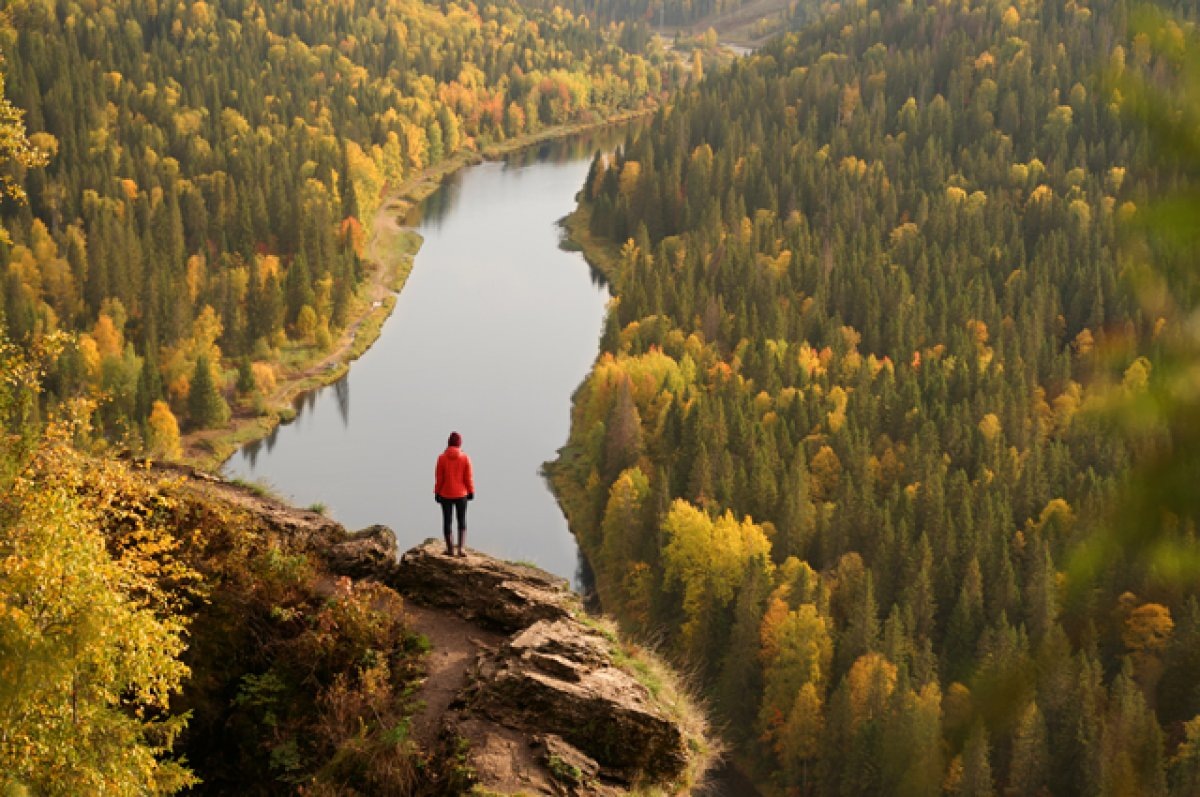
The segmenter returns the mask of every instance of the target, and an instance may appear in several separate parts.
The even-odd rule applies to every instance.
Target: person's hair
[[[449,435],[448,442],[448,446],[455,447],[460,447],[462,443],[462,437],[456,430]]]

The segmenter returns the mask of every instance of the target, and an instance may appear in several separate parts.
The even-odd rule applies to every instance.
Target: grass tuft
[[[690,793],[703,783],[704,776],[724,754],[724,747],[712,731],[697,690],[685,676],[667,664],[663,658],[650,648],[622,638],[614,622],[608,619],[589,616],[580,620],[614,643],[614,664],[632,676],[648,690],[655,702],[681,728],[689,761],[678,781],[667,786],[646,786],[635,788],[631,793],[645,797],[664,797],[681,793]]]

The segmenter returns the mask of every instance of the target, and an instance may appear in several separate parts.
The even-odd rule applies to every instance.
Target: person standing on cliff
[[[463,556],[466,531],[466,518],[467,502],[474,499],[474,488],[472,468],[469,457],[461,451],[462,437],[456,430],[449,435],[447,449],[437,458],[434,492],[436,501],[441,505],[443,520],[443,531],[447,555]],[[457,552],[452,543],[452,518],[457,515],[458,539]]]

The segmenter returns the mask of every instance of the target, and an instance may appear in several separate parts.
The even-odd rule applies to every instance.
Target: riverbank
[[[236,406],[230,422],[225,428],[194,431],[183,437],[183,463],[202,470],[215,471],[242,446],[268,436],[279,425],[295,418],[294,402],[304,394],[343,379],[351,363],[372,347],[395,306],[397,295],[406,283],[422,241],[419,235],[401,225],[411,209],[438,189],[446,178],[465,167],[499,159],[524,149],[598,129],[627,123],[652,113],[654,108],[619,113],[594,121],[561,125],[485,147],[480,151],[460,152],[451,158],[412,176],[390,192],[369,224],[366,254],[367,274],[351,305],[350,322],[327,352],[302,343],[287,343],[277,366],[281,371],[276,388],[254,408]]]
[[[617,267],[620,249],[611,242],[595,236],[590,231],[591,210],[580,204],[576,209],[562,219],[561,224],[567,234],[567,242],[579,251],[590,266],[600,272],[610,284],[614,284],[617,276]]]
[[[609,240],[592,234],[590,230],[591,210],[587,206],[577,205],[576,209],[562,219],[561,223],[572,249],[579,251],[590,266],[600,272],[611,283],[613,295],[619,300],[618,286],[620,247]],[[721,764],[711,775],[706,793],[718,797],[757,797],[771,793],[764,785],[755,783],[749,774],[754,768],[742,757],[735,752],[727,755]],[[562,492],[565,485],[558,470],[560,463],[569,462],[577,453],[577,448],[570,444],[561,448],[557,459],[543,466],[553,493],[577,540],[583,539],[574,530],[577,526],[573,522],[567,503],[562,500]],[[604,610],[599,595],[593,592],[588,598],[590,611],[600,613]],[[584,559],[588,559],[589,552],[581,545],[581,553]]]

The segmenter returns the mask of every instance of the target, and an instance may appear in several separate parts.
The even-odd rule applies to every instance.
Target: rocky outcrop
[[[533,567],[501,561],[471,550],[465,557],[445,556],[441,542],[431,540],[399,556],[394,533],[383,525],[352,532],[318,513],[295,509],[253,488],[231,484],[189,469],[155,467],[158,474],[179,478],[181,492],[251,513],[255,527],[320,560],[326,574],[383,583],[408,599],[407,623],[431,642],[424,685],[413,703],[424,707],[412,720],[413,741],[430,755],[427,771],[435,782],[421,784],[420,794],[459,794],[476,785],[493,794],[600,795],[627,794],[632,787],[658,786],[666,793],[677,793],[698,778],[704,767],[695,751],[710,745],[700,731],[685,730],[675,705],[669,709],[637,676],[615,634],[587,616],[567,582]]]
[[[669,784],[683,779],[691,758],[683,729],[655,698],[650,689],[618,664],[624,656],[614,636],[594,627],[565,583],[534,568],[507,563],[474,553],[462,558],[443,555],[440,543],[431,541],[404,554],[394,584],[410,599],[440,607],[482,627],[508,633],[499,644],[479,648],[459,696],[443,716],[440,736],[444,746],[458,748],[465,739],[468,759],[484,787],[495,790],[507,784],[494,782],[498,757],[511,759],[518,752],[538,765],[539,773],[525,772],[519,784],[523,793],[586,794],[620,793],[633,784]]]
[[[658,708],[647,688],[613,662],[612,641],[573,620],[539,621],[521,632],[496,653],[482,657],[477,672],[477,684],[466,705],[505,726],[556,735],[595,762],[601,774],[621,782],[673,780],[681,775],[687,762],[681,729]]]
[[[463,618],[500,631],[513,632],[527,627],[540,620],[567,619],[579,610],[578,598],[570,592],[566,581],[533,567],[505,562],[473,552],[467,557],[446,557],[441,543],[429,541],[403,554],[398,572],[389,582],[403,593],[425,604],[453,610]]]

